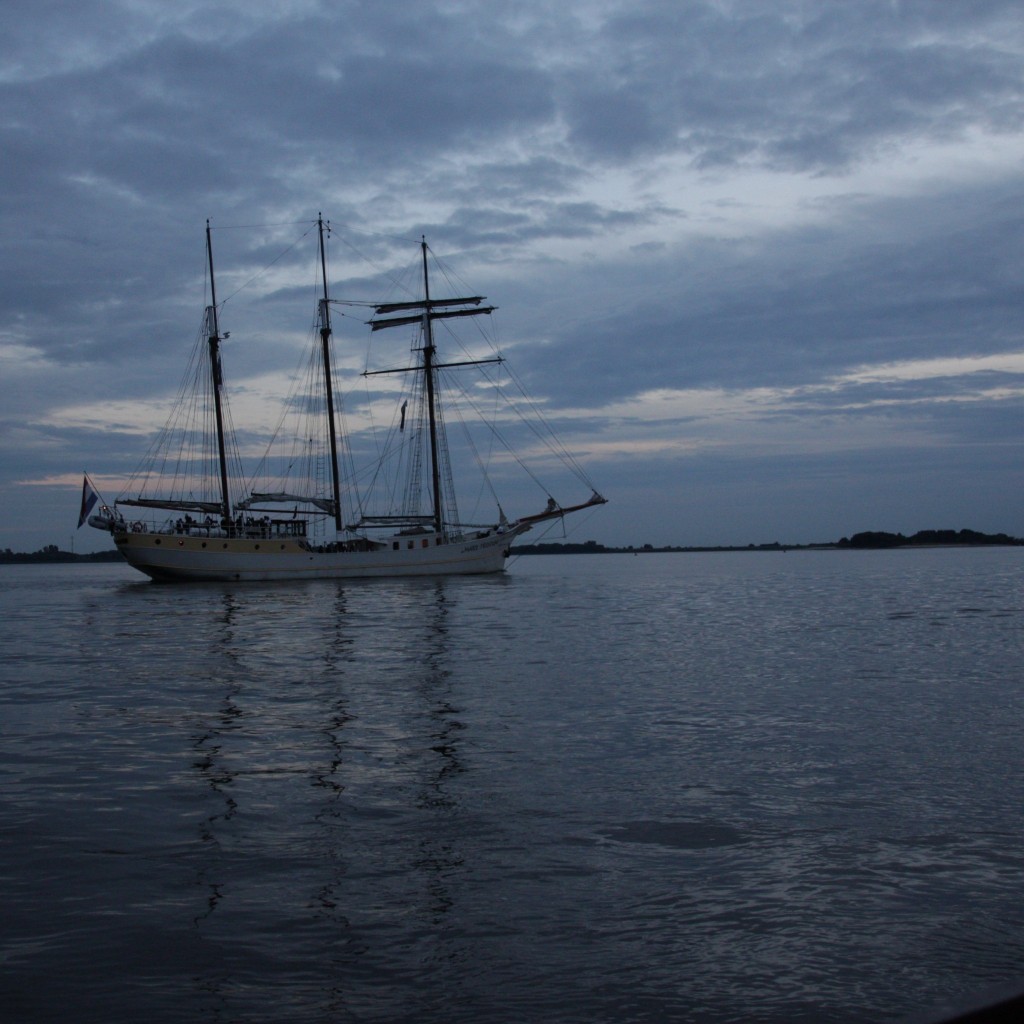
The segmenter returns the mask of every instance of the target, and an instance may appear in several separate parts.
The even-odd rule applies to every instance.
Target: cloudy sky
[[[101,532],[75,528],[84,468],[108,496],[143,454],[176,386],[203,310],[203,225],[214,222],[223,296],[323,210],[337,234],[384,261],[420,234],[500,309],[500,335],[518,372],[611,503],[591,516],[574,538],[626,544],[734,544],[831,540],[865,529],[969,528],[1024,536],[1024,23],[1019,0],[331,0],[4,0],[0,38],[0,549],[33,550],[49,542],[86,551],[110,545]],[[264,381],[294,368],[294,351],[271,343],[286,321],[270,300],[234,317],[229,363]],[[338,259],[339,291],[357,274]]]

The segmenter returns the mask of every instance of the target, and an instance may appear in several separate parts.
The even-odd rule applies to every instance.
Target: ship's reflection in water
[[[444,923],[457,904],[467,848],[459,839],[463,810],[455,782],[468,771],[463,748],[472,742],[456,691],[451,632],[467,582],[440,579],[367,583],[320,582],[304,588],[225,587],[208,610],[208,709],[194,709],[192,741],[196,796],[204,808],[197,823],[195,928],[204,943],[218,947],[214,970],[196,981],[207,998],[218,992],[226,1013],[236,992],[267,982],[263,972],[283,955],[277,935],[286,933],[289,960],[301,949],[309,958],[302,987],[322,990],[295,996],[306,1006],[311,996],[323,1012],[354,1012],[367,996],[351,993],[345,979],[385,977],[393,950],[412,944],[427,962],[450,961],[463,955]],[[507,585],[503,577],[468,584],[475,594]]]

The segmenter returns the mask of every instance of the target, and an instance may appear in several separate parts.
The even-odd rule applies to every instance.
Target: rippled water
[[[0,880],[0,999],[5,1021],[569,1021],[887,1021],[1024,976],[1024,770],[1021,763],[1024,688],[1024,549],[816,552],[519,558],[505,576],[484,579],[182,586],[154,586],[122,566],[0,567]]]

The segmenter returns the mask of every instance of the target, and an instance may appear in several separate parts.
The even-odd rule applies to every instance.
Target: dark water
[[[159,587],[121,567],[0,567],[0,1015],[4,1021],[145,1022],[887,1021],[1024,977],[1024,549],[522,558],[500,579]]]

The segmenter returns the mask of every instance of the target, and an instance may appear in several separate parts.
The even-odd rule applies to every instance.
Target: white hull
[[[434,535],[392,537],[367,550],[321,550],[295,539],[255,539],[161,533],[113,531],[115,543],[130,565],[158,581],[252,581],[485,574],[503,571],[514,537],[530,528],[528,524],[517,524],[501,532],[466,536],[437,544]]]

